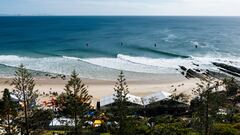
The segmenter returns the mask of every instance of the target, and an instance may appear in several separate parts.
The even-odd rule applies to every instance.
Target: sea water
[[[111,79],[116,77],[121,69],[131,77],[139,78],[139,76],[169,74],[180,74],[177,70],[180,64],[189,68],[196,68],[216,70],[218,69],[212,65],[212,62],[220,62],[229,64],[240,67],[240,17],[183,17],[153,16],[149,17],[143,16],[11,16],[0,17],[0,76],[5,77],[12,76],[16,67],[22,63],[29,69],[37,71],[69,75],[75,69],[82,77],[100,79]],[[199,63],[199,67],[195,66]]]

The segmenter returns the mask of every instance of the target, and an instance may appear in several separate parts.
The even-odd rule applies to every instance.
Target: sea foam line
[[[175,69],[179,68],[179,65],[182,65],[188,68],[215,69],[214,70],[218,69],[212,65],[212,62],[220,62],[230,64],[235,66],[240,67],[239,58],[217,58],[208,56],[202,57],[180,58],[173,58],[169,59],[165,58],[153,58],[145,57],[131,56],[122,54],[118,54],[116,58],[106,58],[102,57],[96,58],[80,58],[67,56],[57,57],[45,57],[41,58],[23,57],[18,56],[14,55],[0,55],[0,63],[8,66],[17,67],[20,63],[24,64],[28,68],[32,70],[36,70],[46,72],[66,74],[70,74],[73,69],[79,68],[86,70],[86,72],[93,72],[98,71],[97,70],[101,72],[101,68],[95,67],[97,66],[107,68],[119,70],[123,70],[135,72],[152,73],[176,73]],[[199,67],[198,67],[194,64],[199,64]],[[94,64],[95,66],[90,66]]]

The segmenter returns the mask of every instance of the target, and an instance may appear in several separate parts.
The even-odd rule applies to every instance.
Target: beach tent
[[[162,100],[169,99],[171,94],[167,92],[161,91],[158,92],[144,97],[141,97],[129,94],[127,95],[128,101],[129,102],[133,104],[142,106],[152,104],[150,103],[158,102]],[[104,107],[112,104],[115,102],[114,99],[115,98],[113,94],[112,96],[106,96],[100,99],[100,107]]]
[[[20,98],[13,94],[10,94],[11,100],[14,102],[19,102],[20,105],[23,106],[23,101],[22,103],[23,99],[23,95],[20,96]],[[35,100],[37,97],[36,96],[32,99],[33,100],[29,102],[32,104],[29,104],[29,108],[30,106],[31,108],[36,106],[36,104]]]
[[[95,126],[93,127],[97,127],[102,126],[100,125],[104,122],[101,120],[95,120],[93,124]]]
[[[20,100],[15,96],[17,95],[11,94],[10,93],[11,100],[15,102],[18,102]]]
[[[171,94],[167,92],[161,91],[150,95],[148,95],[142,98],[143,103],[144,105],[148,105],[152,103],[157,102],[168,99],[170,99],[170,96]]]
[[[69,126],[74,126],[75,124],[74,125],[74,120],[73,119],[61,117],[62,118],[55,118],[50,122],[49,127],[54,127]]]
[[[100,107],[106,106],[114,103],[115,101],[114,100],[115,96],[113,95],[111,96],[106,96],[100,99]],[[129,94],[127,95],[128,101],[128,102],[139,105],[143,105],[142,102],[142,101],[141,97],[136,96]]]

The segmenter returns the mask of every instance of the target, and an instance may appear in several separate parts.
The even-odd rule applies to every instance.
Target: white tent
[[[15,102],[18,102],[20,100],[15,96],[17,95],[11,94],[10,93],[11,100]]]
[[[127,95],[128,101],[128,102],[139,105],[147,105],[153,103],[151,102],[156,102],[166,99],[168,99],[171,94],[163,91],[161,91],[144,97],[141,97],[129,94]],[[100,107],[104,107],[103,106],[109,105],[115,102],[114,99],[115,98],[113,94],[112,96],[106,96],[100,99]]]
[[[74,126],[75,124],[74,125],[74,120],[73,119],[61,117],[62,118],[54,118],[49,125],[51,127],[66,126]]]
[[[101,108],[103,106],[109,105],[115,102],[114,100],[115,96],[113,95],[111,96],[106,96],[100,99],[100,104]],[[128,102],[133,103],[138,105],[142,105],[142,102],[141,97],[136,96],[129,94],[127,95],[128,101]]]
[[[171,94],[163,91],[161,91],[144,97],[142,98],[143,102],[144,105],[147,105],[152,103],[161,101],[162,100],[169,99]]]

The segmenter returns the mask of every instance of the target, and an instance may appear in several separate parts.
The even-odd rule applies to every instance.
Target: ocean
[[[22,63],[29,69],[37,71],[69,75],[74,69],[80,73],[81,77],[99,79],[111,79],[116,78],[121,69],[132,79],[137,79],[146,78],[146,76],[160,76],[163,74],[181,74],[176,70],[181,65],[191,68],[196,68],[196,64],[200,64],[198,68],[216,70],[218,69],[212,65],[212,62],[218,62],[225,63],[240,67],[240,17],[192,17],[144,16],[22,16],[8,17],[0,17],[0,77],[12,77],[17,66]]]

